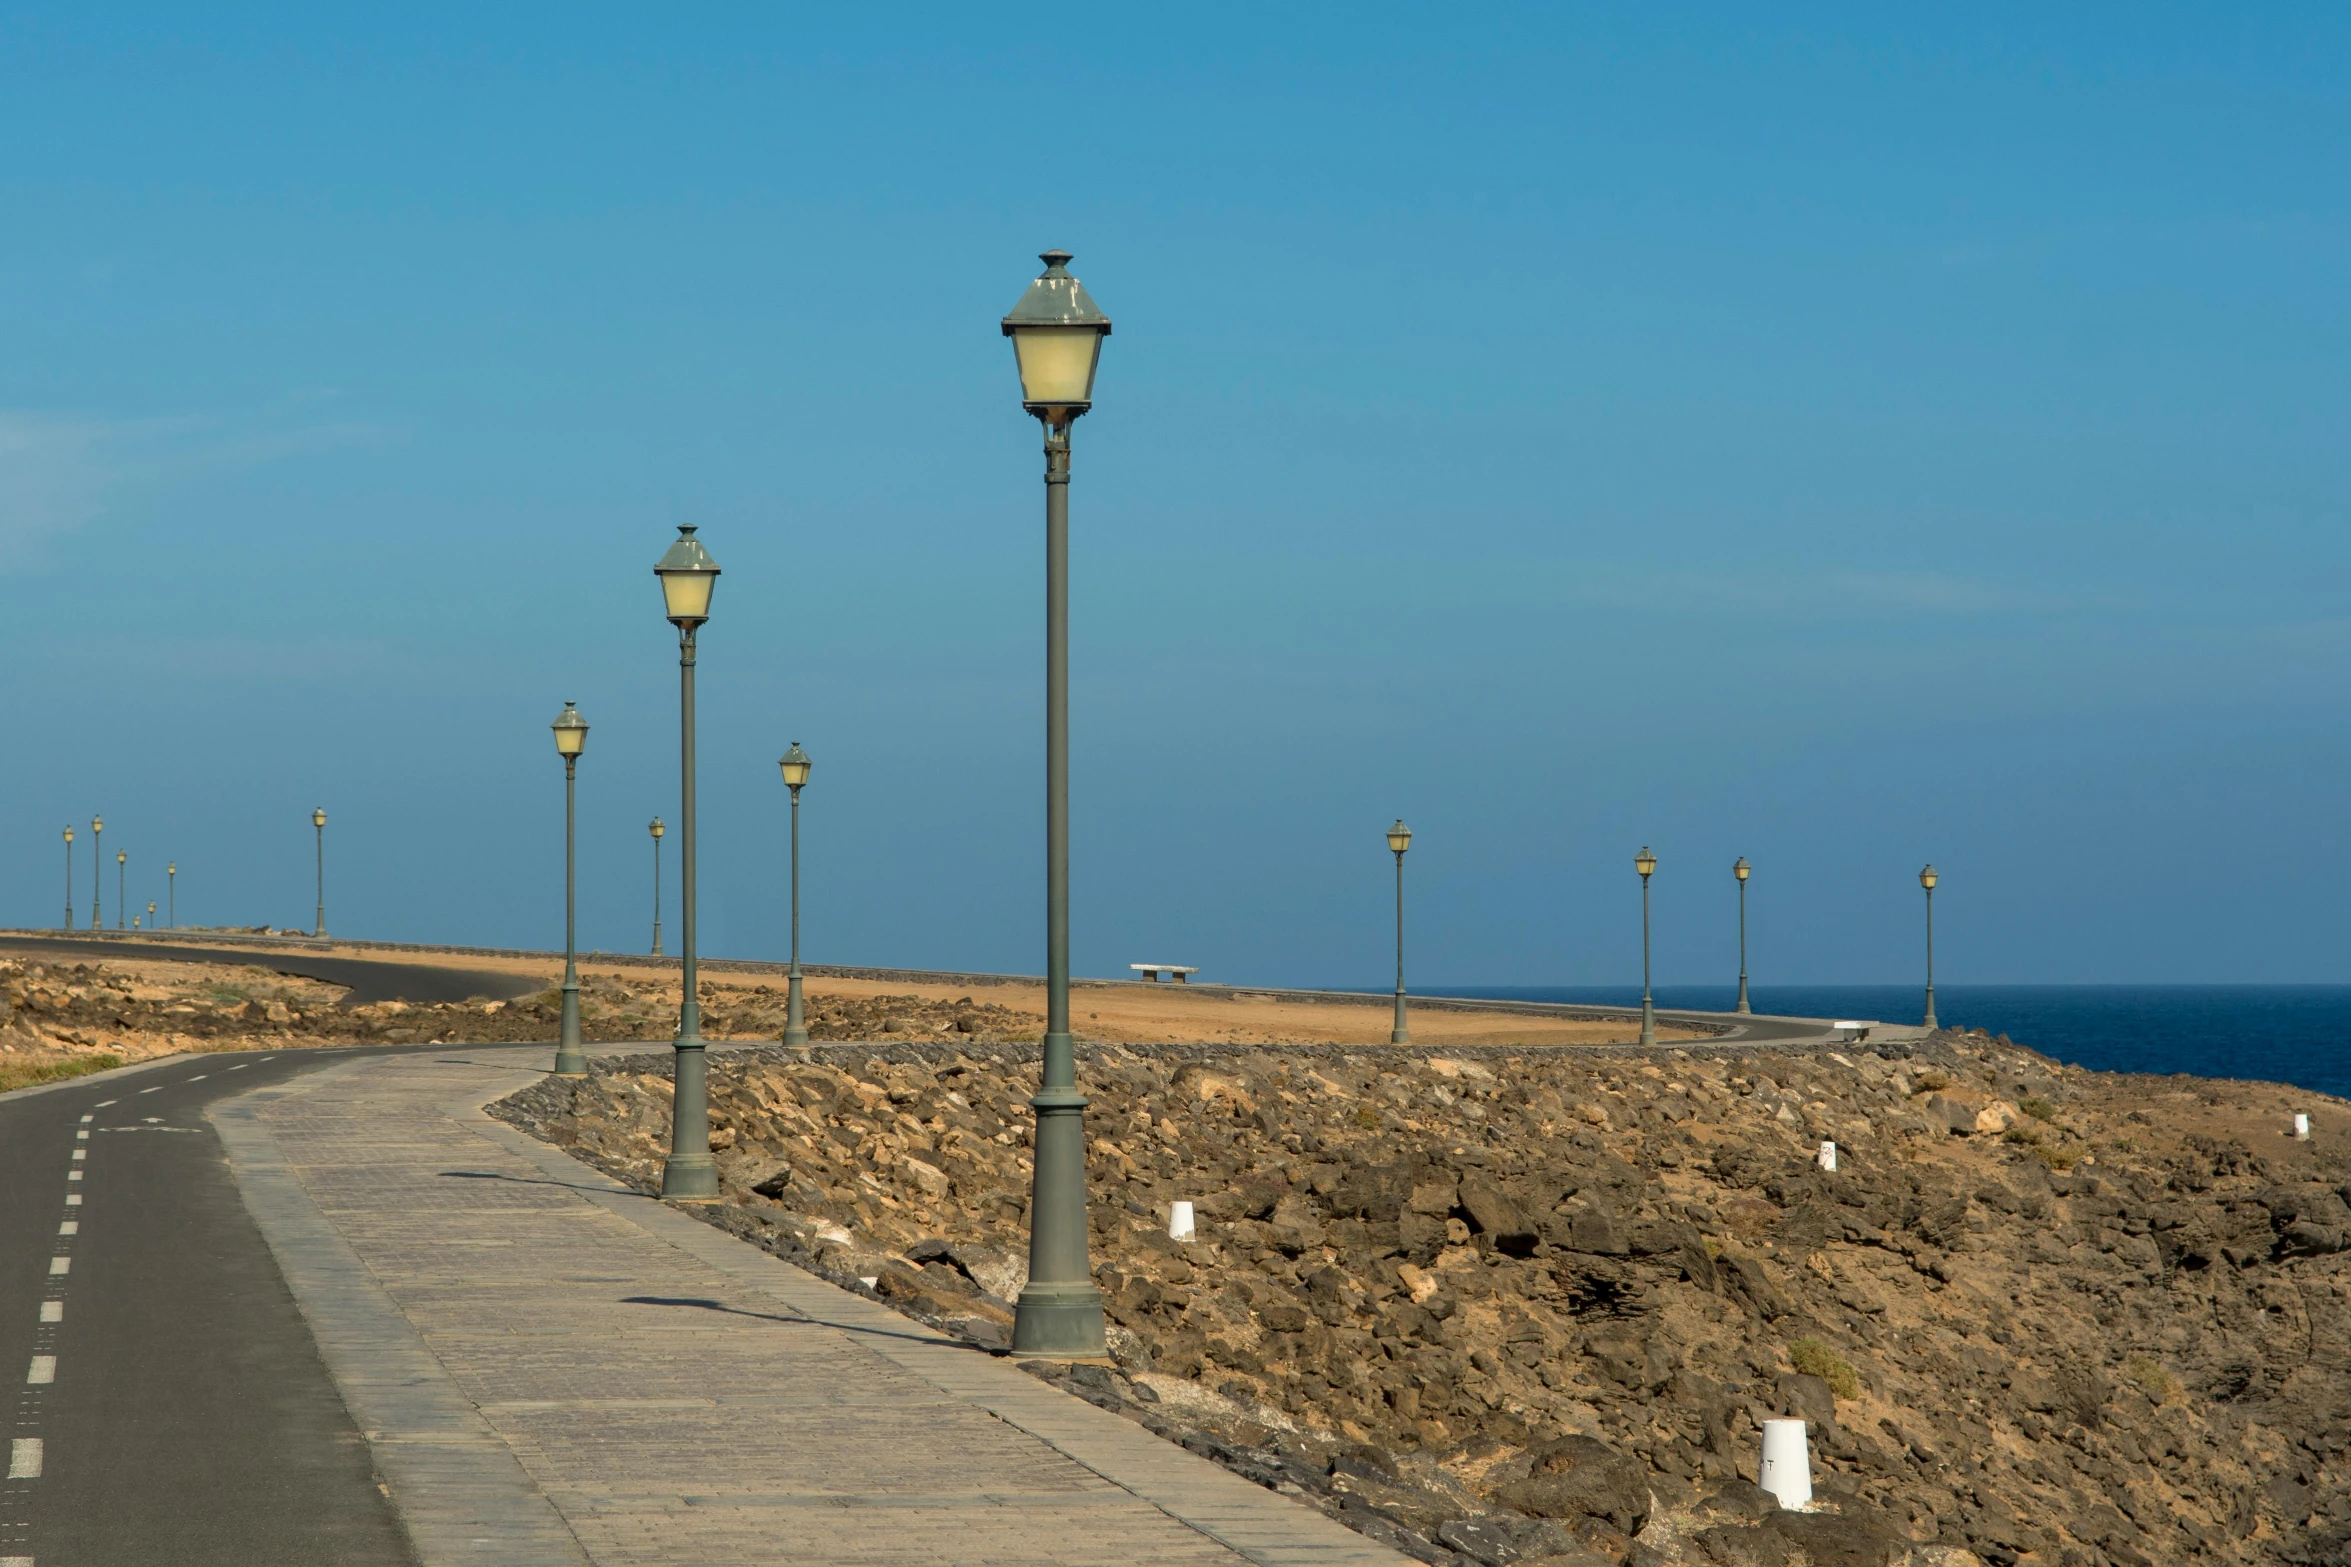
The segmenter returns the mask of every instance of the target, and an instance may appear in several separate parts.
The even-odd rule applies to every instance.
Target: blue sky
[[[641,946],[650,912],[649,816],[675,818],[675,648],[648,568],[687,520],[725,566],[702,663],[705,950],[772,957],[784,942],[782,749],[796,738],[817,758],[803,825],[811,960],[1041,970],[1042,465],[995,322],[1055,244],[1117,322],[1074,464],[1075,961],[1083,974],[1159,959],[1256,982],[1378,982],[1389,952],[1387,821],[1410,819],[1413,969],[1429,983],[1607,983],[1638,977],[1637,848],[1655,846],[1659,979],[1731,977],[1733,857],[1751,859],[1757,980],[1896,981],[1917,971],[1918,865],[1935,860],[1943,981],[2351,980],[2345,792],[2347,374],[2346,25],[2336,8],[1977,8],[1936,21],[1851,11],[1302,8],[1075,14],[1049,28],[1032,9],[520,8],[0,10],[0,651],[15,670],[0,806],[0,919],[52,923],[64,899],[59,828],[103,810],[143,905],[176,855],[186,920],[297,923],[311,910],[309,807],[330,809],[329,925],[345,934],[532,946],[560,942],[560,775],[545,725],[570,697],[594,724],[581,776],[583,940]]]

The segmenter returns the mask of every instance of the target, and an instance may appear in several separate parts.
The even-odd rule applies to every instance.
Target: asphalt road
[[[9,1422],[0,1478],[0,1558],[30,1558],[34,1567],[409,1567],[415,1562],[372,1463],[265,1243],[247,1214],[203,1105],[377,1049],[218,1053],[0,1099],[0,1406]]]
[[[348,987],[353,1006],[389,1000],[423,1004],[464,1001],[478,996],[494,1000],[515,1000],[547,990],[548,980],[513,973],[383,961],[260,948],[212,948],[155,943],[11,936],[0,939],[0,950],[33,952],[83,960],[98,958],[189,961],[251,966]]]

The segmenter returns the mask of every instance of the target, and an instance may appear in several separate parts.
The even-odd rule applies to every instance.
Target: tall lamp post
[[[152,930],[156,928],[155,922],[153,918],[157,905],[155,900],[148,900],[146,912],[148,929]]]
[[[125,891],[125,885],[127,878],[127,850],[118,850],[117,858],[118,870],[118,906],[117,931],[125,929],[124,922],[127,912],[127,901]]]
[[[103,821],[101,815],[94,815],[91,824],[93,840],[93,902],[91,931],[102,930],[102,841]]]
[[[1395,857],[1396,903],[1396,980],[1391,1044],[1406,1044],[1410,1042],[1404,973],[1403,898],[1402,865],[1413,833],[1399,818],[1386,834],[1387,843]]]
[[[323,893],[323,830],[328,814],[319,806],[311,815],[317,841],[317,907],[314,925],[314,937],[325,941],[327,934],[324,918]]]
[[[781,777],[790,792],[791,951],[788,975],[786,1024],[781,1043],[790,1046],[805,1046],[808,1042],[804,1013],[802,974],[800,964],[800,888],[798,859],[800,792],[812,772],[812,762],[795,740],[779,762]]]
[[[1919,882],[1925,892],[1926,916],[1926,978],[1924,1027],[1931,1031],[1938,1028],[1934,997],[1932,961],[1933,955],[1932,934],[1932,893],[1940,878],[1930,863],[1919,873]]]
[[[176,861],[167,862],[167,917],[169,928],[176,929]]]
[[[1642,1046],[1652,1046],[1656,1043],[1654,1015],[1651,993],[1651,962],[1649,882],[1658,862],[1646,845],[1636,857],[1635,865],[1642,883],[1642,923],[1644,978],[1640,1032],[1638,1043]]]
[[[666,830],[664,822],[657,816],[649,823],[649,834],[652,841],[654,878],[653,928],[651,955],[662,956],[661,913],[661,842]]]
[[[582,1047],[576,955],[575,883],[576,765],[590,727],[569,700],[552,725],[556,748],[565,765],[565,886],[566,960],[561,993],[560,1035],[552,1074],[562,1076],[586,1076],[587,1068]]]
[[[1029,1276],[1017,1302],[1012,1351],[1026,1355],[1093,1358],[1106,1352],[1103,1302],[1089,1266],[1083,1112],[1088,1102],[1076,1087],[1069,1009],[1068,810],[1068,509],[1072,425],[1089,409],[1101,344],[1112,324],[1066,267],[1071,253],[1056,249],[1040,254],[1047,267],[1000,323],[1014,344],[1024,409],[1041,421],[1045,451],[1046,520],[1048,1009],[1040,1088],[1031,1102],[1036,1118]]]
[[[1738,886],[1738,925],[1740,962],[1736,1013],[1742,1015],[1751,1014],[1748,993],[1745,912],[1745,891],[1751,868],[1742,856],[1736,860],[1733,870]]]
[[[679,535],[654,569],[663,589],[666,616],[678,630],[681,674],[681,864],[682,996],[674,1054],[672,1147],[664,1169],[662,1196],[665,1200],[713,1201],[719,1194],[714,1158],[710,1152],[704,1042],[700,1034],[696,958],[697,886],[694,683],[697,628],[707,620],[719,566],[695,536],[695,526],[680,525]]]
[[[72,827],[68,824],[63,830],[66,878],[65,887],[65,913],[63,929],[70,934],[74,927],[71,888],[71,846],[75,835]]]

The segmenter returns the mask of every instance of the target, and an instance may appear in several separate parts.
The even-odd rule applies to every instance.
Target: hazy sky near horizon
[[[1055,244],[1117,323],[1075,451],[1075,967],[1096,975],[1155,959],[1251,982],[1383,983],[1391,960],[1389,820],[1409,819],[1412,972],[1430,984],[1637,981],[1639,847],[1653,845],[1659,981],[1728,981],[1735,968],[1732,858],[1753,861],[1751,966],[1758,981],[1904,981],[1919,971],[1919,865],[1938,865],[1938,979],[1966,981],[2351,981],[2347,767],[2351,16],[2337,7],[1971,7],[1962,12],[1185,7],[1176,12],[724,7],[0,9],[0,646],[14,671],[0,812],[0,921],[54,923],[72,821],[77,916],[88,919],[92,811],[144,906],[176,856],[184,921],[306,923],[312,909],[310,807],[329,808],[328,924],[350,936],[560,945],[561,772],[545,726],[571,698],[594,725],[580,779],[583,944],[641,948],[650,918],[649,817],[677,820],[675,647],[649,567],[688,520],[725,567],[701,660],[704,951],[777,957],[785,941],[783,748],[804,743],[806,951],[812,961],[1042,971],[1042,463],[996,323]]]

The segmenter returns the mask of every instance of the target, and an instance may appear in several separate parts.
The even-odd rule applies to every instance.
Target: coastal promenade
[[[540,1077],[548,1047],[430,1048],[356,1055],[171,1114],[182,1079],[218,1088],[223,1058],[167,1062],[10,1106],[22,1114],[45,1102],[64,1128],[91,1117],[74,1166],[93,1171],[70,1245],[88,1249],[132,1216],[109,1211],[121,1183],[96,1179],[104,1164],[180,1138],[119,1136],[145,1123],[205,1118],[421,1564],[865,1563],[1386,1564],[1405,1560],[1302,1505],[1258,1487],[993,1358],[782,1263],[490,1119],[480,1107]],[[216,1559],[206,1549],[92,1551],[106,1519],[41,1507],[0,1554],[25,1561]],[[53,1388],[60,1421],[86,1370],[68,1345]],[[365,1533],[367,1497],[340,1497],[327,1474],[311,1478]],[[110,1287],[101,1270],[71,1279],[84,1298]],[[224,1498],[218,1506],[272,1507],[265,1495]]]

